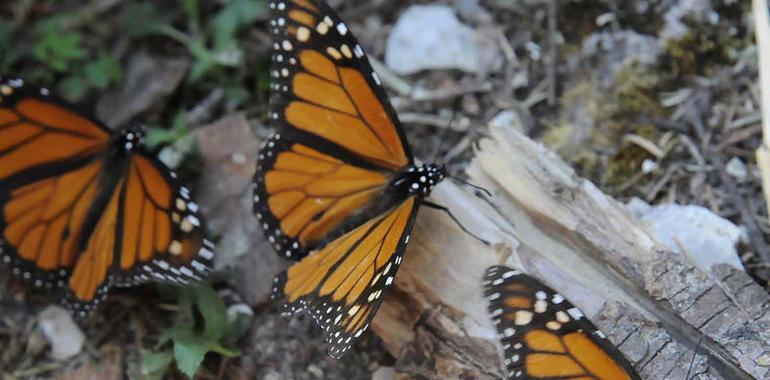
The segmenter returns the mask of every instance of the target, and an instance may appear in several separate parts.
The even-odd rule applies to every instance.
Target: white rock
[[[38,317],[39,326],[52,347],[50,357],[56,360],[65,360],[73,357],[79,354],[82,350],[85,338],[83,333],[74,321],[68,311],[58,306],[49,306],[40,313]]]
[[[644,174],[648,174],[654,171],[658,168],[658,163],[653,160],[649,159],[645,159],[642,163],[642,171]]]
[[[504,110],[498,114],[489,121],[490,128],[496,129],[499,128],[506,128],[513,127],[523,133],[523,123],[520,118],[518,114],[514,111],[508,110]]]
[[[385,61],[388,67],[395,72],[402,75],[412,74],[423,70],[436,69],[457,69],[469,72],[476,73],[480,71],[479,47],[477,43],[475,31],[459,21],[451,7],[438,5],[415,5],[408,8],[400,17],[388,38],[386,46]]]
[[[663,42],[670,39],[676,40],[684,37],[688,30],[687,21],[702,22],[708,22],[712,24],[718,23],[719,19],[719,14],[714,10],[714,6],[712,0],[677,0],[663,13],[664,24],[659,36]]]
[[[372,375],[372,380],[391,380],[395,379],[395,371],[393,367],[381,367],[374,371]]]
[[[736,246],[741,239],[742,229],[729,221],[700,206],[669,204],[650,206],[638,198],[634,198],[626,206],[629,211],[640,220],[652,235],[671,251],[682,253],[690,257],[696,266],[703,271],[707,271],[717,264],[727,264],[739,270],[745,270],[736,250]]]
[[[737,157],[733,157],[733,158],[729,160],[725,167],[726,172],[731,176],[740,181],[744,181],[748,175],[748,171],[746,166],[741,159]]]

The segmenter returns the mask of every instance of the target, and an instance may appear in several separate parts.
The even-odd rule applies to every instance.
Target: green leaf
[[[97,89],[103,90],[113,83],[119,81],[122,75],[122,69],[119,63],[106,52],[101,52],[96,60],[87,64],[84,69],[85,76],[90,84]]]
[[[171,128],[167,129],[162,127],[149,127],[145,141],[145,145],[151,150],[155,149],[159,145],[172,143],[180,139],[188,134],[187,117],[186,113],[182,111],[177,113],[173,119]]]
[[[63,97],[71,101],[76,102],[82,99],[88,87],[86,81],[81,77],[77,75],[72,76],[68,77],[61,81],[58,87]]]
[[[169,352],[155,352],[147,350],[142,352],[141,374],[144,379],[151,380],[158,380],[162,379],[173,359],[173,355]]]
[[[225,357],[231,358],[235,358],[240,356],[243,354],[239,350],[229,349],[224,347],[217,343],[213,343],[209,348],[210,351],[218,354]]]
[[[174,351],[174,358],[180,371],[191,378],[195,375],[212,343],[209,339],[197,336],[190,333],[180,335],[175,338]]]
[[[214,19],[213,24],[214,44],[215,50],[221,51],[231,49],[236,42],[235,36],[238,30],[242,27],[251,24],[260,18],[266,15],[267,9],[265,2],[261,0],[232,0],[221,10],[217,14]]]
[[[182,0],[183,4],[183,8],[188,19],[189,26],[193,34],[199,34],[199,0]]]
[[[194,289],[197,306],[204,320],[204,335],[212,341],[215,342],[222,338],[227,332],[228,324],[225,305],[223,301],[214,290],[209,286],[201,286]]]
[[[82,37],[78,32],[70,31],[65,30],[62,25],[63,16],[56,16],[41,21],[36,24],[33,29],[33,36],[32,53],[34,58],[40,62],[48,66],[53,71],[61,73],[69,71],[74,62],[86,56],[86,52],[81,45]]]

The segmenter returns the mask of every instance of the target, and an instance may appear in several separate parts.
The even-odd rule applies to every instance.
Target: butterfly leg
[[[442,211],[448,215],[463,231],[475,239],[479,241],[485,245],[490,246],[490,242],[481,238],[475,234],[471,232],[454,216],[449,208],[427,201],[423,201],[422,205],[438,210]]]

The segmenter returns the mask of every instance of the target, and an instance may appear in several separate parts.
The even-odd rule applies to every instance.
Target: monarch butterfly
[[[383,299],[383,294],[392,284],[402,258],[419,205],[442,208],[423,200],[446,175],[444,167],[434,164],[416,165],[397,116],[363,50],[346,25],[328,5],[318,0],[270,1],[272,44],[272,92],[270,118],[279,132],[266,141],[260,153],[255,181],[254,210],[269,240],[281,256],[301,260],[274,279],[273,298],[286,298],[288,312],[307,310],[324,330],[330,356],[339,359],[368,327]]]
[[[201,218],[187,188],[179,184],[176,174],[144,150],[143,143],[145,132],[142,126],[131,126],[113,133],[100,122],[77,111],[68,103],[50,94],[49,90],[26,85],[20,78],[0,79],[0,261],[10,267],[11,271],[37,288],[56,291],[64,304],[77,315],[85,316],[104,300],[110,286],[127,286],[152,281],[182,284],[201,279],[208,273],[213,255],[213,245],[204,238]]]
[[[489,311],[501,337],[509,379],[596,379],[600,380],[641,379],[632,367],[622,355],[591,322],[584,318],[584,314],[558,293],[531,277],[519,271],[503,266],[494,266],[487,269],[484,280],[485,295],[489,301]]]

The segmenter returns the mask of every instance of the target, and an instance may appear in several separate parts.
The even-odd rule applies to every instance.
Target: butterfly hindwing
[[[397,271],[402,261],[404,251],[409,238],[418,207],[418,199],[411,197],[401,204],[389,211],[372,219],[332,242],[288,269],[276,278],[273,290],[273,299],[286,298],[286,312],[307,311],[322,328],[326,340],[330,345],[328,351],[331,357],[340,358],[369,326],[382,302],[384,292],[392,286]]]
[[[364,168],[320,152],[301,143],[288,141],[277,133],[267,141],[261,152],[255,184],[254,212],[265,232],[269,241],[280,255],[292,259],[300,259],[306,255],[309,249],[325,241],[349,221],[353,219],[372,204],[382,200],[384,190],[390,178],[388,173]]]
[[[509,379],[533,379],[580,378],[606,380],[629,379],[641,379],[619,351],[581,312],[562,296],[533,278],[519,271],[503,266],[488,267],[484,280],[485,295],[489,301],[489,311],[501,337]]]
[[[119,260],[114,271],[119,284],[128,284],[152,281],[181,285],[185,285],[191,281],[199,281],[207,275],[212,265],[213,253],[213,244],[203,237],[205,231],[199,211],[199,205],[192,200],[189,189],[179,184],[175,174],[154,158],[136,153],[131,159],[123,190],[120,214],[121,244],[119,251]]]
[[[67,306],[79,313],[86,313],[100,303],[110,285],[129,286],[151,281],[180,285],[185,285],[192,281],[201,281],[210,271],[213,255],[213,245],[205,239],[197,204],[191,200],[189,190],[179,184],[171,171],[158,161],[142,154],[134,154],[102,214],[69,280]]]

